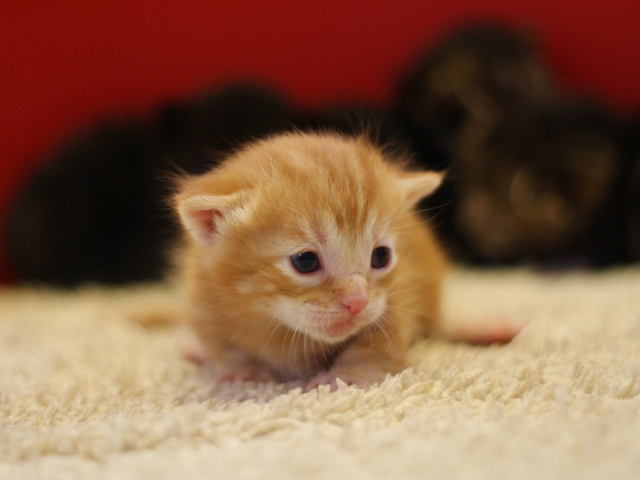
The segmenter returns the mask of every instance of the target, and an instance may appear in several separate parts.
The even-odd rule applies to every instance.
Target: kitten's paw
[[[184,340],[180,346],[180,352],[183,359],[199,366],[204,366],[212,360],[202,345],[192,334],[189,338]]]

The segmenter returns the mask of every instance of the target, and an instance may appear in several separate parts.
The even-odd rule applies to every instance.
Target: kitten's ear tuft
[[[445,172],[424,171],[422,172],[413,172],[405,173],[399,180],[401,187],[405,194],[405,201],[412,207],[418,203],[421,199],[430,195],[438,188],[444,179]]]
[[[181,221],[187,231],[194,239],[200,243],[209,244],[214,242],[220,231],[221,225],[232,216],[237,216],[245,205],[245,197],[241,192],[228,195],[196,195],[184,198],[178,198],[177,206]]]

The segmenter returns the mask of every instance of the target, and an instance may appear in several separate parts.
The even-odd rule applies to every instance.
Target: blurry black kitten
[[[552,77],[537,52],[532,38],[524,33],[495,24],[476,24],[457,30],[426,51],[409,70],[399,88],[398,105],[400,121],[413,140],[416,154],[426,168],[442,169],[452,167],[463,130],[469,123],[477,123],[488,127],[513,111],[529,108],[532,104],[550,101],[558,96]],[[424,200],[421,206],[432,220],[441,239],[455,259],[470,262],[486,261],[483,257],[473,252],[464,235],[456,228],[457,190],[455,172],[450,172],[440,188],[434,195]]]
[[[531,37],[521,32],[493,24],[471,25],[445,38],[421,58],[411,70],[402,84],[399,93],[399,106],[406,122],[420,139],[423,147],[427,153],[448,157],[453,153],[463,125],[469,121],[478,121],[487,124],[502,116],[505,109],[512,110],[557,97],[556,88],[549,72],[539,56]]]
[[[178,171],[201,173],[209,168],[218,154],[227,152],[246,140],[290,127],[294,118],[293,110],[279,94],[267,89],[243,85],[224,87],[191,102],[168,104],[154,121],[112,121],[92,129],[62,146],[28,181],[10,209],[4,228],[8,257],[19,277],[24,280],[71,286],[88,281],[114,283],[159,279],[166,270],[168,248],[174,240],[175,230],[172,218],[165,209],[166,174]]]
[[[464,129],[454,159],[451,175],[455,180],[457,202],[454,219],[455,228],[462,233],[470,250],[481,259],[500,262],[519,260],[558,263],[577,261],[589,265],[606,265],[629,260],[626,235],[627,201],[626,187],[630,171],[630,138],[621,120],[611,113],[591,103],[580,102],[563,104],[559,102],[513,113],[489,125],[470,121]]]
[[[466,28],[447,38],[419,62],[401,88],[400,103],[402,117],[415,137],[423,163],[451,167],[447,181],[436,194],[421,205],[437,212],[439,221],[434,222],[443,241],[454,258],[468,262],[491,263],[533,262],[549,265],[606,265],[628,260],[625,185],[629,171],[629,137],[623,122],[612,113],[592,103],[572,100],[563,97],[528,36],[496,25],[485,25]]]

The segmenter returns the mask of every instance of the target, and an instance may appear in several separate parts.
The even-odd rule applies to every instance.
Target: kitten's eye
[[[313,252],[310,251],[290,256],[290,259],[293,266],[297,271],[301,273],[306,274],[312,273],[316,271],[320,268],[320,263],[318,255]]]
[[[378,269],[384,268],[388,264],[390,257],[390,251],[388,247],[381,246],[374,249],[372,253],[371,260],[371,267]]]

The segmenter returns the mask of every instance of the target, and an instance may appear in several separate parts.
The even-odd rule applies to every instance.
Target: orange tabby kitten
[[[389,159],[363,137],[354,139],[333,134],[292,134],[278,135],[243,148],[207,174],[182,180],[175,204],[188,236],[180,260],[188,305],[188,316],[210,360],[218,369],[219,380],[307,380],[307,389],[328,383],[335,389],[337,380],[366,387],[406,368],[408,346],[416,335],[430,333],[438,320],[440,288],[447,261],[426,225],[413,210],[417,202],[437,189],[442,178],[440,173],[409,171]]]

